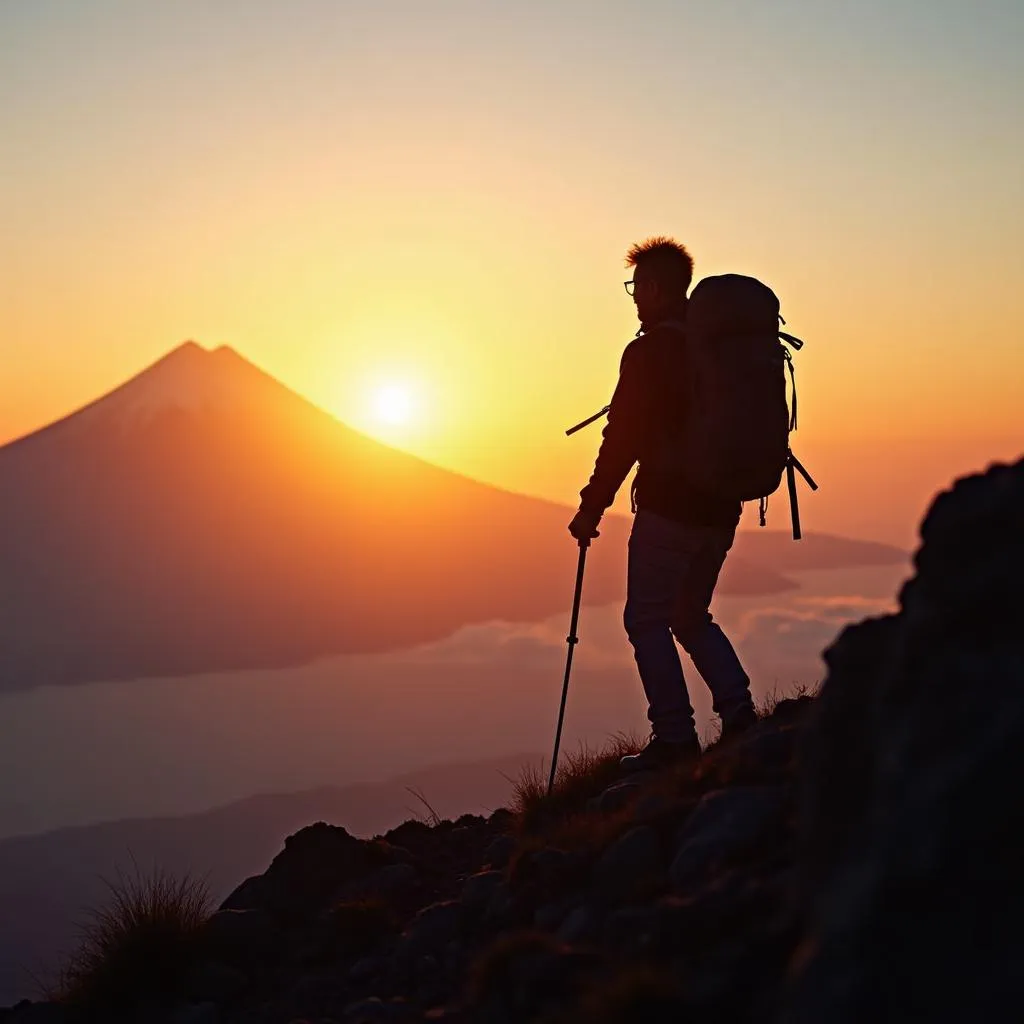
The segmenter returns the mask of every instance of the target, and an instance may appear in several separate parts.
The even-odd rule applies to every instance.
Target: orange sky
[[[0,442],[29,431],[102,393],[186,338],[232,347],[348,423],[439,463],[499,485],[572,503],[590,468],[599,428],[566,439],[563,430],[607,402],[621,349],[636,328],[621,257],[630,243],[651,233],[674,233],[693,250],[699,276],[728,270],[758,274],[777,289],[791,330],[808,341],[798,360],[802,427],[795,446],[824,487],[808,505],[808,525],[907,540],[925,498],[955,472],[1024,449],[1020,396],[1024,378],[1022,73],[1014,50],[1024,19],[1016,5],[980,3],[970,18],[946,5],[870,3],[854,24],[838,4],[781,3],[768,15],[740,2],[698,13],[681,4],[591,5],[524,3],[514,12],[489,5],[388,3],[364,13],[324,2],[181,5],[156,11],[104,0],[85,5],[42,0],[30,10],[0,12],[0,55],[10,87],[0,97],[0,134],[5,140],[0,276]],[[406,426],[389,426],[372,412],[378,386],[407,381],[418,410]]]

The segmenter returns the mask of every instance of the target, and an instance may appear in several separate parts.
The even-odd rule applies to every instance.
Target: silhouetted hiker
[[[628,544],[627,595],[623,620],[648,701],[652,735],[642,752],[622,759],[623,766],[637,771],[699,756],[701,750],[675,639],[684,647],[707,684],[726,739],[749,727],[756,719],[747,676],[731,644],[708,610],[724,559],[733,542],[742,507],[741,501],[699,491],[678,472],[666,467],[665,449],[678,439],[685,368],[681,324],[685,316],[694,263],[684,246],[668,238],[652,238],[629,249],[626,262],[635,272],[625,286],[636,306],[641,329],[624,351],[593,475],[580,493],[581,503],[568,529],[576,540],[598,536],[597,526],[632,466],[638,463],[630,500],[635,516]]]

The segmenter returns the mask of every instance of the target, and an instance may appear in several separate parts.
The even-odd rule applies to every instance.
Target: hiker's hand
[[[602,517],[601,514],[596,514],[581,509],[576,514],[568,527],[570,534],[578,541],[589,540],[599,536],[597,527]]]

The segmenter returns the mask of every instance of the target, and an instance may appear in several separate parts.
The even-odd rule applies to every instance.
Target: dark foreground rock
[[[953,1021],[1015,1019],[1021,1015],[1020,981],[1024,964],[1024,800],[1024,462],[965,480],[936,500],[922,526],[915,576],[902,590],[899,613],[848,628],[826,655],[830,673],[818,703],[802,782],[805,808],[803,871],[810,908],[790,1017],[795,1022],[886,1020]]]

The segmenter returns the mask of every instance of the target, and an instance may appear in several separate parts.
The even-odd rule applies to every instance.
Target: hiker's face
[[[638,319],[642,322],[656,318],[668,306],[667,293],[663,284],[654,277],[649,270],[645,270],[641,265],[634,269],[633,279],[634,283],[633,298],[636,308]]]

